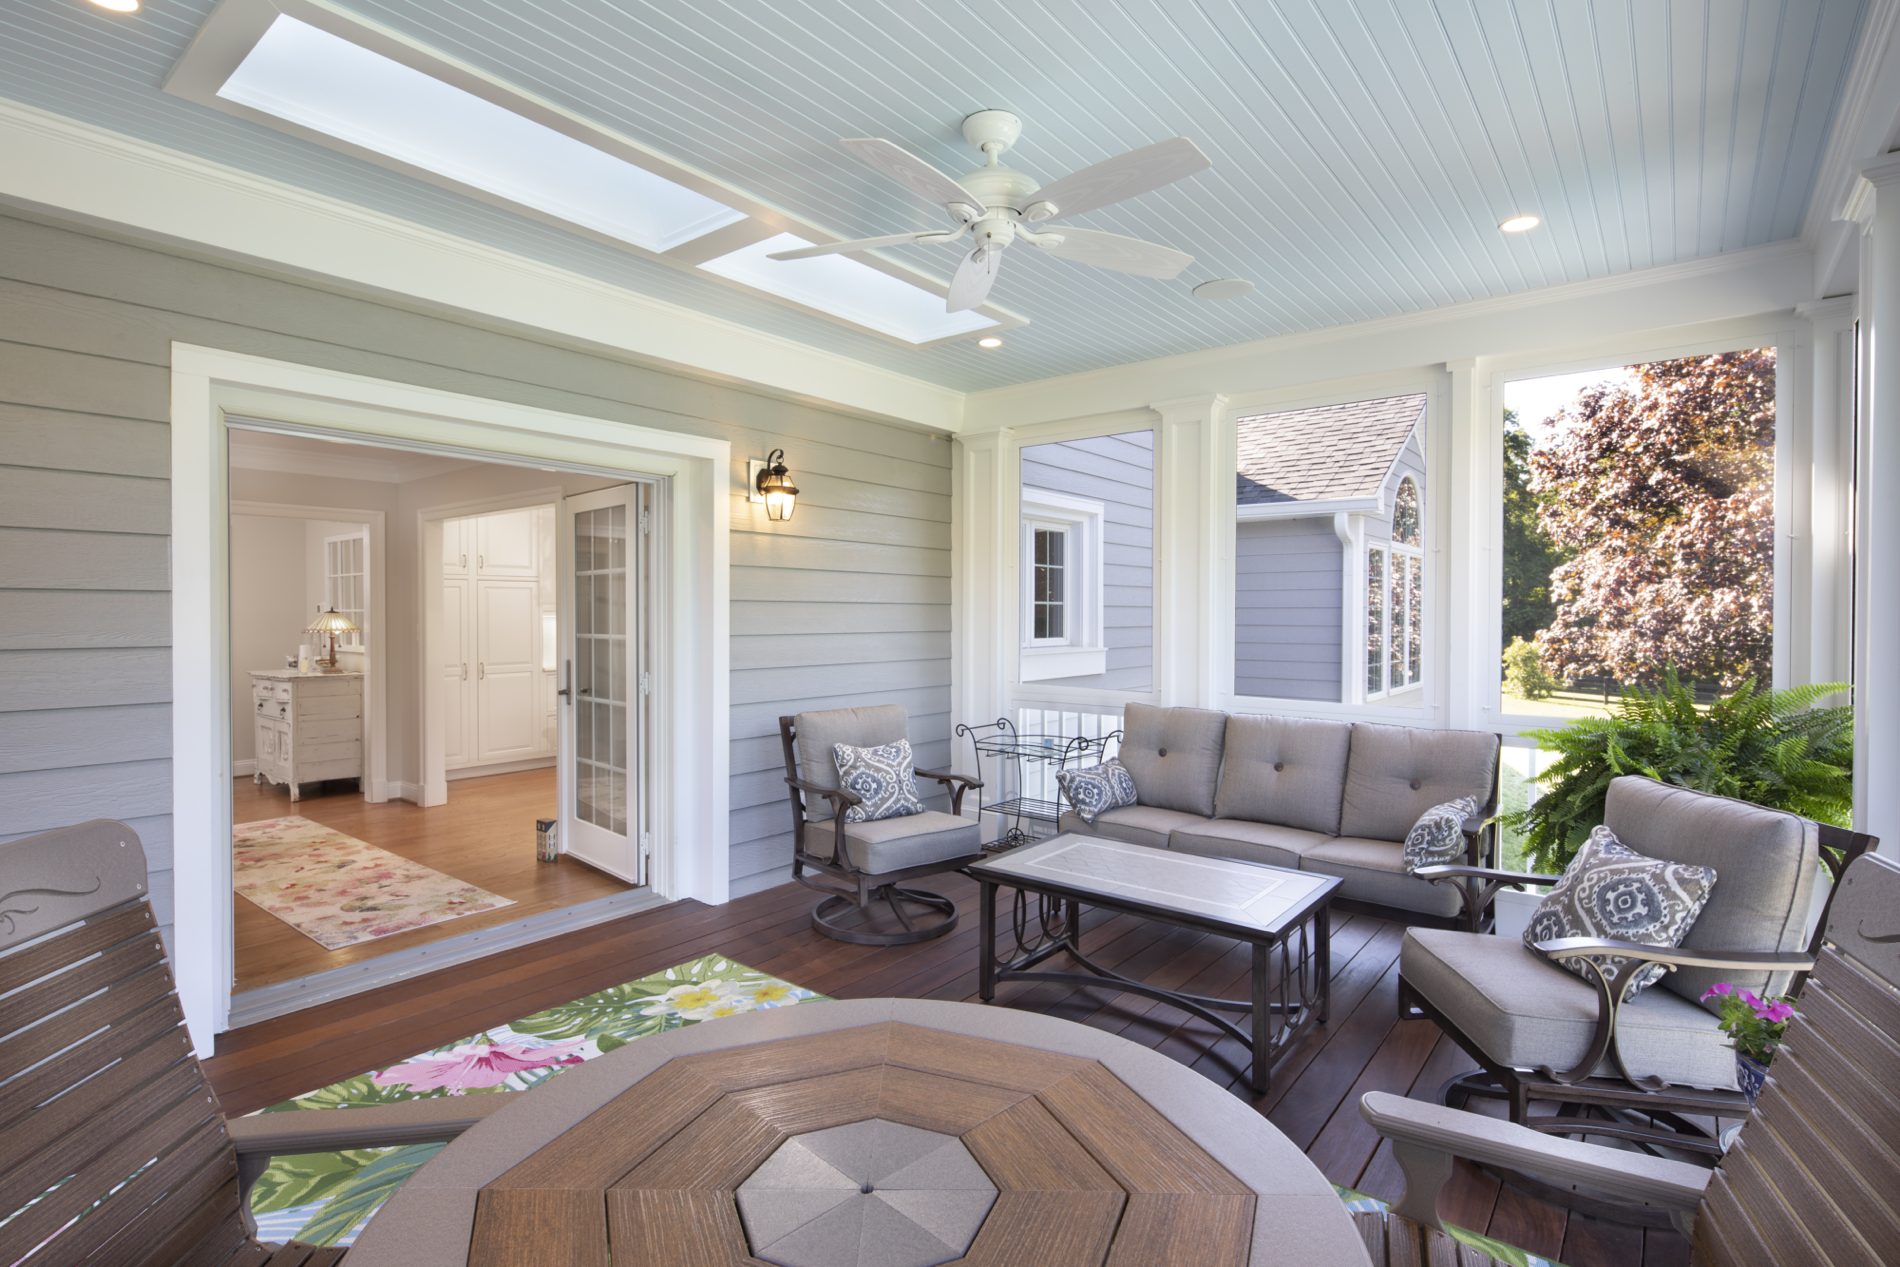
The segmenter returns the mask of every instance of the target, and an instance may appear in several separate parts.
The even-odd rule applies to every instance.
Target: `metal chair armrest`
[[[1463,905],[1467,930],[1474,933],[1481,932],[1484,913],[1498,892],[1507,887],[1522,890],[1527,883],[1552,884],[1559,878],[1458,864],[1440,864],[1417,868],[1412,874],[1434,884],[1453,882]]]
[[[1458,1157],[1570,1182],[1666,1210],[1686,1235],[1713,1172],[1701,1166],[1578,1142],[1478,1114],[1380,1092],[1368,1092],[1360,1099],[1361,1118],[1391,1144],[1406,1180],[1405,1194],[1393,1205],[1393,1213],[1443,1229],[1436,1209],[1439,1190],[1452,1173],[1452,1159]]]
[[[951,790],[951,814],[961,817],[961,804],[964,793],[971,788],[980,789],[986,785],[980,778],[944,771],[930,771],[919,769],[915,771],[917,776],[934,780]]]
[[[1802,952],[1705,952],[1601,938],[1573,937],[1535,943],[1535,949],[1549,958],[1559,960],[1603,955],[1666,965],[1672,968],[1694,968],[1807,972],[1814,967],[1814,959]]]
[[[797,790],[829,799],[832,803],[832,821],[834,825],[833,849],[830,861],[833,866],[848,865],[848,854],[845,847],[845,813],[848,808],[862,804],[862,798],[841,788],[827,788],[790,776],[784,776],[784,782]],[[815,859],[823,856],[811,854]]]
[[[1521,887],[1525,884],[1554,885],[1562,877],[1527,873],[1520,873],[1490,868],[1476,867],[1459,864],[1439,864],[1417,868],[1413,875],[1435,882],[1441,879],[1454,879],[1472,877],[1498,881],[1511,887]]]

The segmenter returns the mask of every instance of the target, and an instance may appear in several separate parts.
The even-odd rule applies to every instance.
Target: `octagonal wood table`
[[[1168,1058],[1113,1035],[1046,1016],[955,1003],[877,998],[806,1004],[713,1021],[641,1040],[551,1079],[453,1142],[412,1177],[368,1224],[348,1258],[353,1267],[647,1267],[706,1267],[795,1261],[750,1241],[735,1192],[788,1144],[854,1122],[896,1123],[912,1139],[933,1131],[974,1158],[998,1191],[972,1240],[934,1260],[992,1267],[1359,1265],[1368,1261],[1351,1221],[1330,1184],[1293,1144],[1248,1105]],[[823,1258],[842,1267],[925,1262],[928,1257],[866,1233],[857,1251]],[[867,1181],[864,1190],[826,1198],[833,1202],[878,1199]]]

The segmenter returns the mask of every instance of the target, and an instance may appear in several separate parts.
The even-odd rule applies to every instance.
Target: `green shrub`
[[[1503,652],[1505,694],[1513,697],[1531,700],[1547,698],[1564,684],[1544,670],[1536,644],[1517,636]]]
[[[1526,732],[1557,759],[1538,776],[1542,794],[1530,807],[1503,816],[1505,825],[1522,833],[1532,869],[1551,875],[1562,871],[1591,830],[1602,823],[1608,783],[1622,774],[1641,774],[1672,784],[1770,806],[1841,827],[1851,825],[1852,711],[1850,707],[1815,707],[1822,699],[1848,689],[1840,684],[1800,686],[1778,691],[1758,687],[1752,678],[1703,711],[1671,667],[1653,692],[1629,686],[1611,717],[1579,719],[1562,728]]]

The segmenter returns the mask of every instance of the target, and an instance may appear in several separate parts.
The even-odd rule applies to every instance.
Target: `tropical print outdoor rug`
[[[514,904],[513,900],[495,894],[302,817],[290,816],[234,826],[234,891],[330,950]]]
[[[334,1084],[261,1111],[274,1112],[388,1104],[410,1100],[527,1089],[639,1038],[729,1015],[827,998],[716,954],[590,995],[415,1056],[396,1065]],[[422,1145],[276,1157],[252,1190],[251,1203],[262,1241],[348,1245],[369,1215],[443,1145]]]

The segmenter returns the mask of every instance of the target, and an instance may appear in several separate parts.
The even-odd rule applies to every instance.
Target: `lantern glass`
[[[795,493],[782,489],[772,489],[765,494],[765,505],[768,518],[775,521],[791,520],[795,506]]]

